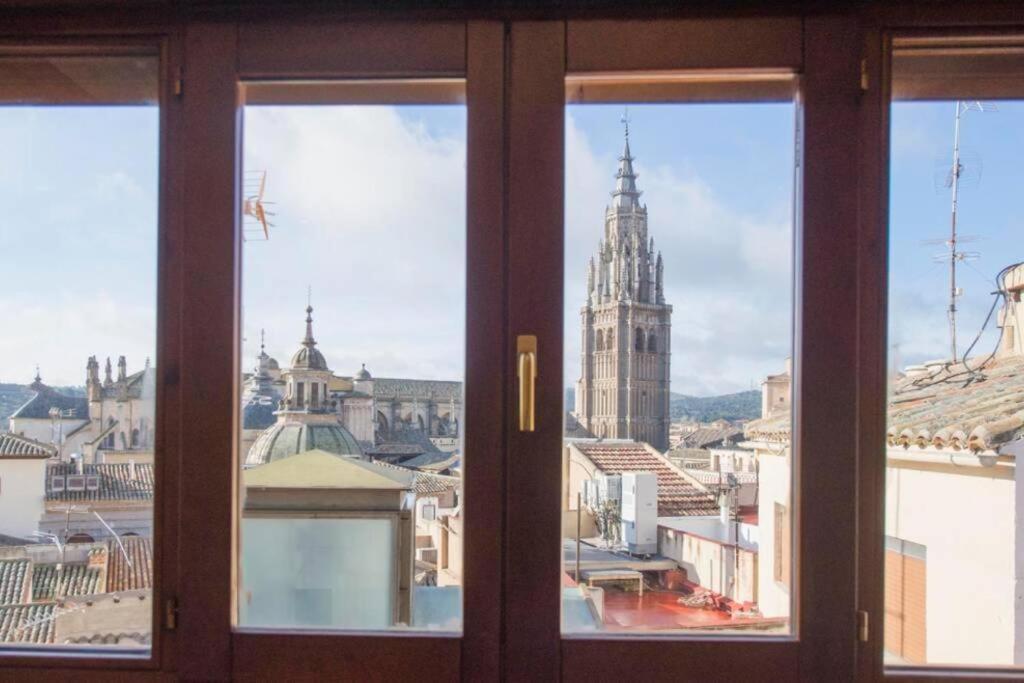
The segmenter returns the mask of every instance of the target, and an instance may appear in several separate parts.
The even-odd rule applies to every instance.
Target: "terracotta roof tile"
[[[108,561],[106,593],[149,588],[152,587],[153,561],[153,552],[151,539],[137,536],[121,537],[121,541],[130,560],[130,564],[113,538],[108,543]]]
[[[16,604],[24,602],[28,599],[26,591],[30,570],[30,561],[26,559],[0,560],[0,605]]]
[[[973,377],[965,372],[962,364],[941,368],[929,375],[899,378],[892,386],[888,409],[888,442],[890,446],[911,446],[980,450],[997,450],[1003,444],[1024,436],[1024,357],[1011,357],[991,362]],[[788,410],[773,416],[748,423],[744,434],[750,439],[789,443],[791,427],[790,414]]]
[[[128,500],[147,501],[152,500],[154,484],[152,463],[136,463],[134,467],[134,479],[132,475],[132,466],[126,463],[110,464],[87,464],[82,467],[84,476],[98,476],[98,488],[94,490],[68,490],[66,484],[63,491],[54,491],[52,487],[54,475],[76,475],[75,465],[66,463],[51,464],[47,469],[46,499],[52,501]]]
[[[52,457],[56,452],[55,447],[12,433],[0,433],[0,458],[29,458],[33,457],[44,458]]]
[[[714,496],[689,480],[663,456],[650,451],[640,444],[580,443],[573,444],[605,474],[616,474],[626,472],[651,472],[658,476],[658,516],[692,516],[717,515],[719,510]]]
[[[24,643],[39,644],[54,643],[54,603],[0,606],[0,643]]]
[[[52,601],[56,596],[75,595],[91,595],[102,592],[101,580],[102,572],[100,568],[77,563],[68,563],[64,564],[59,583],[56,563],[34,564],[32,572],[32,602]]]

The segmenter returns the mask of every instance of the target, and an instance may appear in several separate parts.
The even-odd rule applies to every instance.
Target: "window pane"
[[[1024,346],[1020,343],[1024,325],[1024,244],[1020,219],[1024,213],[1019,160],[1024,152],[1024,51],[980,42],[963,50],[948,44],[897,40],[893,61],[894,99],[891,108],[889,255],[889,383],[884,570],[884,641],[886,662],[891,665],[954,664],[1001,666],[1024,664],[1024,607],[1018,587],[1024,564],[1021,548],[1022,500],[1017,490],[1016,457],[1024,452]]]
[[[21,648],[55,646],[147,652],[151,643],[156,358],[159,146],[158,57],[151,53],[116,56],[0,56],[0,202],[5,208],[0,227],[0,267],[5,277],[0,293],[0,315],[5,321],[0,339],[0,461],[0,646]]]
[[[566,144],[565,383],[563,631],[571,633],[602,632],[626,633],[724,631],[763,634],[789,633],[792,595],[790,404],[792,327],[794,105],[790,102],[746,104],[671,104],[569,105],[566,115]]]
[[[269,628],[461,630],[462,398],[465,291],[465,107],[458,104],[402,104],[402,85],[375,84],[318,90],[307,82],[291,93],[287,84],[252,88],[263,101],[290,102],[316,94],[312,101],[329,101],[332,94],[359,94],[358,104],[299,105],[251,104],[245,107],[243,239],[243,358],[240,449],[241,491],[238,625]],[[383,105],[363,105],[371,95],[383,97]]]

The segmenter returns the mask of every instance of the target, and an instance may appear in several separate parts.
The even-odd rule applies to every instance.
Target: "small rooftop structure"
[[[714,496],[699,483],[674,464],[669,459],[646,444],[629,441],[595,441],[580,440],[568,442],[567,447],[570,451],[570,459],[574,449],[596,467],[602,474],[619,474],[627,472],[650,472],[658,477],[658,516],[718,515],[719,508]]]

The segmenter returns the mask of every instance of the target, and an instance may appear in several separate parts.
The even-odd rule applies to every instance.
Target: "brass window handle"
[[[537,339],[535,335],[518,335],[517,340],[517,373],[519,388],[518,404],[519,420],[519,430],[525,432],[535,432],[535,388],[537,372]]]

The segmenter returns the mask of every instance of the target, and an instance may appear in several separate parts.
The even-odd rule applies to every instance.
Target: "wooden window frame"
[[[892,40],[896,36],[944,37],[1012,33],[1024,37],[1021,3],[977,2],[968,7],[937,6],[926,11],[911,6],[875,7],[863,15],[865,91],[863,97],[860,135],[862,142],[859,163],[861,222],[857,247],[858,273],[858,379],[857,398],[858,482],[858,534],[857,571],[858,609],[870,615],[869,637],[857,644],[858,676],[861,680],[910,682],[939,680],[984,681],[1018,679],[1021,670],[1001,667],[913,666],[888,667],[884,665],[885,563],[885,506],[887,403],[888,270],[890,125]]]
[[[536,13],[549,20],[524,20],[513,11],[480,12],[467,22],[456,12],[418,12],[402,21],[280,8],[252,11],[197,7],[186,13],[158,6],[126,12],[95,6],[71,11],[58,0],[24,0],[0,11],[0,41],[22,45],[115,45],[153,39],[162,44],[158,430],[159,463],[154,524],[156,542],[154,645],[149,659],[15,654],[0,655],[0,673],[107,678],[111,671],[143,678],[199,678],[327,672],[372,678],[409,675],[476,680],[630,678],[638,666],[677,678],[746,678],[751,671],[787,679],[929,680],[945,676],[987,681],[1001,676],[996,671],[888,670],[882,666],[882,593],[884,470],[876,447],[884,442],[887,200],[887,36],[896,30],[942,31],[1019,26],[1024,3],[902,4],[817,14],[749,17],[696,3],[670,9],[602,9],[605,19],[573,19],[573,9]],[[562,297],[563,239],[564,87],[566,73],[795,68],[801,76],[805,168],[822,170],[804,179],[799,247],[795,350],[801,380],[794,388],[797,450],[821,457],[796,458],[793,506],[794,585],[800,605],[829,604],[826,614],[798,610],[792,638],[563,638],[557,590],[561,429]],[[447,75],[465,78],[468,108],[467,291],[466,440],[481,467],[466,467],[466,575],[463,636],[251,634],[231,631],[234,494],[238,367],[238,225],[239,81],[246,78],[434,78]],[[519,434],[513,416],[515,334],[539,334],[538,432]],[[465,27],[461,41],[408,37],[440,23]],[[177,629],[167,630],[162,607],[167,597],[178,596]],[[856,610],[871,614],[870,637],[857,643]],[[643,36],[614,29],[625,17],[648,30]],[[837,304],[855,309],[856,316],[829,316]],[[789,35],[799,28],[799,50],[777,37]],[[183,73],[185,95],[174,96],[174,83]],[[423,662],[440,665],[426,674]]]
[[[744,679],[753,670],[782,680],[854,677],[856,506],[851,491],[856,490],[854,401],[856,319],[832,314],[836,307],[855,308],[856,263],[851,259],[857,235],[856,167],[848,161],[857,157],[857,124],[862,40],[855,16],[771,18],[664,19],[624,21],[513,22],[510,35],[509,180],[509,287],[510,335],[537,334],[539,342],[538,413],[536,432],[509,431],[509,456],[506,567],[519,581],[506,584],[506,672],[510,677],[537,680],[630,679],[641,661],[646,671],[674,672],[692,679]],[[802,201],[795,209],[795,334],[793,543],[796,560],[792,573],[795,598],[792,636],[764,637],[561,635],[559,621],[561,560],[556,552],[524,556],[516,547],[561,548],[559,502],[562,408],[564,111],[566,75],[575,73],[760,70],[795,70],[802,84],[796,103],[804,134],[798,148],[803,170]],[[828,613],[799,606],[830,604]],[[529,620],[531,629],[515,628]]]
[[[30,14],[11,17],[0,27],[0,51],[14,52],[30,56],[63,54],[113,56],[151,52],[159,58],[158,104],[159,108],[157,245],[156,276],[156,355],[158,366],[155,404],[158,417],[155,434],[153,537],[152,639],[150,652],[144,655],[119,653],[108,649],[93,651],[57,646],[35,649],[0,646],[0,669],[26,676],[45,674],[79,678],[104,677],[106,672],[130,672],[141,680],[156,677],[173,666],[175,649],[174,633],[164,627],[167,601],[178,592],[178,527],[173,521],[179,517],[178,485],[182,468],[181,434],[183,411],[179,381],[182,364],[181,288],[185,266],[181,248],[181,156],[172,143],[180,132],[180,107],[172,89],[181,58],[180,33],[161,13],[148,13],[132,21],[104,20],[83,16],[56,23]]]
[[[192,292],[216,307],[214,328],[194,322],[206,341],[211,364],[198,374],[216,386],[205,409],[216,413],[217,453],[234,454],[238,406],[239,349],[223,340],[239,340],[240,260],[238,213],[241,131],[241,87],[250,82],[374,79],[389,81],[466,78],[467,128],[467,359],[465,375],[465,445],[474,455],[464,466],[465,556],[463,560],[463,635],[422,632],[313,633],[297,631],[274,632],[232,627],[236,539],[207,546],[190,561],[202,564],[202,584],[192,588],[203,596],[204,612],[181,616],[186,641],[208,643],[208,649],[180,661],[178,671],[187,678],[228,677],[286,677],[327,671],[352,679],[457,678],[460,674],[485,681],[499,677],[499,627],[494,592],[502,574],[500,538],[503,465],[499,427],[503,414],[501,346],[493,341],[502,338],[503,149],[501,131],[503,96],[503,30],[498,22],[318,21],[275,18],[239,22],[193,22],[186,30],[186,58],[204,66],[187,79],[186,120],[194,134],[187,147],[196,151],[187,167],[190,184],[199,195],[189,232],[195,235],[195,248],[207,254],[208,265],[232,263]],[[211,490],[235,492],[233,497],[221,496],[212,512],[218,530],[235,532],[238,477],[236,459],[224,457],[206,465]]]

